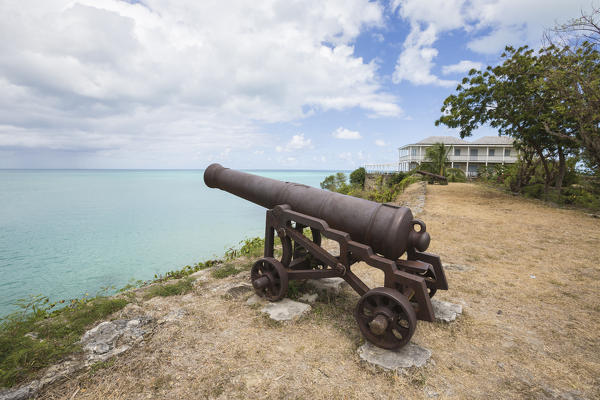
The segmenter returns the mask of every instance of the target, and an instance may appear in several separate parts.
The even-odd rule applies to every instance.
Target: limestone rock
[[[84,333],[80,341],[86,354],[84,360],[68,360],[49,367],[45,372],[42,378],[13,389],[0,389],[0,400],[24,400],[34,396],[40,390],[46,386],[64,378],[69,375],[99,361],[104,361],[129,349],[133,344],[142,340],[144,335],[148,330],[147,326],[152,320],[150,316],[143,315],[128,319],[123,319],[102,322],[93,328]]]
[[[388,370],[398,371],[406,368],[415,367],[420,367],[424,366],[431,356],[431,351],[415,344],[410,343],[398,350],[388,350],[377,347],[369,342],[367,342],[358,349],[358,354],[363,360]]]
[[[254,294],[254,295],[247,299],[246,304],[249,305],[262,304],[266,303],[266,300],[256,294]]]
[[[26,385],[11,389],[0,389],[0,400],[24,400],[28,399],[34,395],[39,389],[39,381],[36,380]]]
[[[311,293],[305,293],[298,299],[301,301],[313,304],[317,299],[318,297],[318,294],[314,293],[310,294]]]
[[[431,299],[433,309],[436,320],[442,322],[451,322],[455,320],[458,316],[462,314],[462,306],[460,305],[447,302],[435,299]]]
[[[280,321],[286,321],[296,319],[305,313],[311,310],[311,306],[307,304],[291,300],[287,298],[280,300],[282,301],[267,303],[261,310],[261,311],[268,314],[273,320]]]
[[[139,316],[129,320],[122,319],[111,321],[106,321],[102,322],[95,327],[85,332],[80,341],[86,354],[86,364],[89,365],[96,362],[105,360],[130,348],[130,344],[143,340],[143,336],[147,331],[145,326],[151,322],[152,318],[148,316]],[[122,346],[117,348],[117,341],[124,342]]]
[[[318,292],[322,294],[331,296],[333,295],[337,295],[348,285],[343,278],[336,277],[332,278],[324,278],[315,280],[311,279],[307,281],[307,285],[311,287]]]

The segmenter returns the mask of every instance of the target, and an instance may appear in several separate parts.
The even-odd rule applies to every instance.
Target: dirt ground
[[[143,311],[158,318],[176,309],[186,313],[182,319],[160,324],[142,345],[107,363],[47,389],[38,396],[45,399],[252,398],[328,399],[332,398],[395,399],[447,398],[452,399],[514,398],[559,399],[600,398],[600,221],[578,211],[553,208],[536,201],[518,198],[479,185],[454,183],[447,186],[428,186],[424,211],[418,216],[426,222],[432,239],[429,251],[441,255],[443,262],[473,267],[469,270],[446,269],[450,290],[436,293],[436,298],[464,305],[464,314],[452,324],[419,322],[412,341],[433,351],[427,366],[400,374],[384,371],[361,360],[356,349],[364,342],[351,314],[359,297],[348,289],[336,298],[320,298],[308,315],[292,323],[275,323],[244,302],[250,293],[236,299],[223,296],[225,288],[247,279],[247,272],[221,280],[201,277],[193,293],[182,296],[155,299],[124,309],[123,314]],[[381,277],[371,268],[360,264],[354,270],[372,285]]]

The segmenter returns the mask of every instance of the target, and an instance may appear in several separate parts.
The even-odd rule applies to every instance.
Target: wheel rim
[[[367,340],[379,347],[387,349],[397,349],[407,344],[413,335],[416,327],[416,316],[413,308],[407,298],[396,290],[389,288],[377,288],[371,290],[361,297],[357,305],[355,312],[355,317],[361,331]],[[384,321],[385,326],[382,330],[382,325],[376,324]]]
[[[264,297],[271,301],[276,301],[282,299],[286,295],[288,287],[288,277],[286,269],[280,261],[270,257],[266,257],[258,260],[253,266],[251,272],[251,281],[255,289],[255,291],[259,296]],[[256,282],[265,283],[263,285]]]

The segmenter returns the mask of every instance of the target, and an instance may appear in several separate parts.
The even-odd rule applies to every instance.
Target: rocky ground
[[[429,250],[442,256],[451,290],[439,292],[435,297],[461,306],[463,314],[453,322],[419,323],[412,343],[431,353],[422,365],[388,371],[363,360],[359,354],[366,348],[351,313],[359,297],[347,287],[334,294],[304,285],[294,285],[289,294],[307,306],[300,317],[282,322],[273,321],[263,310],[264,304],[252,301],[247,271],[224,279],[213,279],[208,270],[195,273],[194,291],[183,296],[159,297],[131,304],[86,337],[86,366],[79,372],[66,372],[35,395],[43,399],[250,398],[407,398],[440,398],[465,399],[478,398],[589,399],[600,397],[600,317],[599,281],[600,275],[600,221],[578,211],[558,209],[472,184],[450,184],[446,186],[414,184],[399,201],[411,205],[425,222],[433,240]],[[370,287],[381,284],[381,272],[360,263],[354,270]]]

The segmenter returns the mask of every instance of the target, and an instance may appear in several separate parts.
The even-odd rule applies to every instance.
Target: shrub
[[[538,198],[538,199],[542,198],[542,197],[544,193],[544,185],[540,183],[535,184],[523,187],[522,189],[524,196],[530,198]]]

